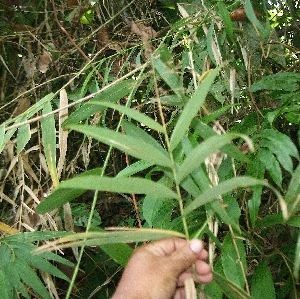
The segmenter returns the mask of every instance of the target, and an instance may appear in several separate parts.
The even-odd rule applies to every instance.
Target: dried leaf
[[[46,73],[52,60],[51,55],[47,50],[43,49],[43,53],[40,55],[39,62],[39,71],[42,73]]]
[[[26,111],[26,110],[30,108],[30,102],[29,98],[25,97],[22,97],[18,99],[18,101],[17,105],[12,114],[12,117],[15,117],[21,114]]]
[[[2,231],[3,232],[12,235],[10,234],[14,234],[18,233],[18,230],[17,230],[2,222],[0,222],[0,231]]]
[[[158,34],[153,28],[149,26],[145,26],[144,24],[140,23],[131,22],[131,31],[135,34],[141,37],[142,41],[145,42],[149,40],[158,36]]]
[[[245,11],[245,9],[243,6],[237,9],[232,12],[231,12],[230,16],[232,21],[248,21],[248,18]],[[254,12],[256,16],[256,17],[261,18],[262,15],[259,13],[255,11]]]
[[[64,108],[59,112],[59,147],[60,155],[57,167],[58,178],[60,178],[63,167],[64,167],[66,154],[67,150],[67,145],[68,131],[63,129],[62,127],[62,123],[67,119],[68,115],[68,107],[67,109],[68,101],[68,97],[66,92],[63,88],[60,92],[60,108]]]

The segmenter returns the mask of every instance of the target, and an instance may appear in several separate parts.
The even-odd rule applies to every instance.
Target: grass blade
[[[22,126],[18,129],[17,140],[17,153],[19,153],[23,150],[30,139],[31,137],[30,126],[31,125],[27,124]]]
[[[134,80],[126,80],[119,83],[108,88],[93,98],[93,102],[99,102],[106,101],[115,102],[119,100],[124,97],[131,92],[137,82]],[[92,105],[88,102],[84,104],[68,117],[66,121],[63,124],[63,128],[67,128],[70,124],[74,124],[78,123],[82,120],[86,119],[90,116],[102,109],[97,105]]]
[[[153,229],[123,228],[119,228],[115,231],[96,232],[80,233],[74,233],[62,238],[51,242],[38,248],[35,252],[38,253],[46,251],[53,250],[58,246],[61,248],[65,248],[84,245],[87,246],[100,246],[104,244],[132,243],[138,242],[149,241],[166,238],[174,237],[181,238],[185,238],[185,235],[181,233],[175,231],[158,229]]]
[[[207,139],[200,144],[189,153],[184,161],[178,170],[178,181],[180,182],[196,168],[200,166],[204,162],[207,157],[230,142],[232,139],[242,136],[235,134],[227,134],[223,135],[219,135],[213,136]]]
[[[152,62],[154,67],[166,83],[167,83],[180,99],[183,99],[184,96],[182,91],[183,89],[182,85],[175,71],[170,68],[159,59],[153,59]]]
[[[164,185],[142,178],[118,178],[102,177],[98,175],[85,175],[87,174],[67,180],[61,183],[58,189],[56,190],[39,204],[37,208],[37,212],[43,214],[61,206],[67,202],[75,198],[76,192],[77,189],[79,194],[81,194],[86,190],[94,190],[111,192],[135,194],[147,194],[159,197],[173,199],[177,198],[177,194]]]
[[[185,215],[205,204],[211,202],[216,199],[223,194],[225,194],[237,188],[242,187],[246,187],[256,185],[262,185],[270,187],[268,183],[267,182],[263,180],[259,180],[251,177],[244,176],[242,177],[236,177],[222,182],[218,185],[212,188],[206,190],[191,203],[185,208]]]
[[[181,114],[176,124],[170,140],[170,150],[173,151],[180,142],[185,134],[188,130],[191,123],[193,119],[197,114],[200,108],[204,102],[211,86],[214,81],[220,70],[220,67],[213,70],[208,71],[208,72],[203,80],[192,96],[188,101]]]
[[[87,104],[93,105],[107,107],[114,109],[124,114],[125,114],[131,118],[136,120],[142,124],[156,131],[163,133],[164,131],[163,127],[158,123],[151,118],[143,114],[138,111],[128,107],[107,102],[99,102],[91,101]]]
[[[139,159],[145,160],[149,162],[153,162],[159,165],[171,168],[172,164],[170,160],[166,151],[164,151],[162,147],[161,150],[156,146],[147,143],[146,140],[140,138],[138,139],[134,137],[129,134],[124,134],[107,129],[85,125],[69,125],[68,128],[78,131],[96,139],[97,140],[114,147],[135,157]]]

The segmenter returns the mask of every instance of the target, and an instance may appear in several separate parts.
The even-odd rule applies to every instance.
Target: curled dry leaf
[[[145,26],[144,24],[140,23],[136,23],[132,21],[131,24],[131,31],[135,34],[141,37],[142,41],[145,42],[149,40],[158,36],[158,33],[150,26]]]
[[[243,6],[237,9],[232,12],[231,12],[230,16],[232,21],[248,21],[248,18],[245,11],[245,9]],[[260,18],[261,16],[261,14],[255,11],[254,10],[256,17]]]
[[[39,71],[42,73],[46,73],[52,60],[51,55],[47,50],[43,49],[43,53],[40,55],[39,62]]]
[[[29,98],[25,97],[20,97],[18,100],[18,101],[17,105],[12,114],[12,117],[15,117],[21,114],[26,111],[26,110],[30,108],[31,104]]]
[[[97,36],[97,45],[98,51],[102,50],[104,48],[110,43],[110,39],[108,31],[106,27],[104,26],[98,31]]]

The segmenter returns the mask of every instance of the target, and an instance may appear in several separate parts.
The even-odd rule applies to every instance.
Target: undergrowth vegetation
[[[203,298],[297,298],[299,294],[300,242],[300,172],[299,157],[300,135],[300,95],[299,52],[293,43],[293,36],[281,35],[284,24],[281,7],[267,1],[195,1],[148,1],[53,1],[35,2],[34,14],[19,3],[3,2],[2,7],[6,17],[0,22],[2,34],[0,55],[2,66],[0,145],[1,155],[1,201],[0,278],[1,298],[109,298],[134,247],[143,242],[167,237],[200,238],[206,240],[210,263],[214,272],[214,282],[200,287]],[[9,23],[9,15],[14,15],[14,22]]]

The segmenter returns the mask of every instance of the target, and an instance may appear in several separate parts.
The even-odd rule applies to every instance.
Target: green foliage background
[[[207,242],[215,280],[210,284],[201,288],[206,298],[297,298],[299,294],[300,242],[299,226],[300,188],[299,149],[300,145],[299,30],[299,4],[288,1],[196,1],[31,1],[30,5],[21,1],[5,1],[1,5],[1,107],[0,144],[1,156],[1,196],[0,283],[4,298],[52,298],[110,298],[121,273],[134,247],[143,242],[167,237],[202,238]]]

